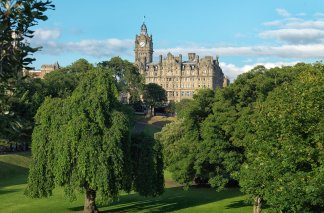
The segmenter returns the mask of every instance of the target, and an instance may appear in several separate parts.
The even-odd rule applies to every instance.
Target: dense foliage
[[[47,98],[37,112],[36,117],[36,125],[33,132],[32,145],[32,162],[29,173],[27,195],[34,197],[46,197],[50,195],[55,186],[64,186],[66,194],[73,199],[77,190],[85,190],[86,194],[85,212],[96,212],[95,201],[96,196],[101,201],[106,202],[116,198],[121,190],[129,192],[133,187],[132,176],[134,171],[131,165],[131,154],[130,123],[128,114],[123,105],[117,100],[118,92],[110,71],[100,69],[90,71],[82,77],[80,82],[71,95],[65,98]],[[151,185],[139,185],[138,180],[134,182],[135,189],[145,195],[156,195],[162,193],[163,185],[163,171],[159,169],[162,165],[158,148],[151,147],[157,145],[151,140],[146,141],[150,147],[142,147],[146,151],[154,148],[154,153],[145,157],[147,161],[154,158],[151,162],[155,162],[148,168],[142,169],[141,177],[143,181],[154,176],[157,181],[151,182]],[[139,151],[140,156],[145,154]]]
[[[177,109],[178,119],[176,122],[166,125],[161,132],[156,135],[156,138],[163,144],[164,148],[165,164],[168,170],[173,173],[173,178],[180,183],[188,185],[194,180],[199,183],[207,182],[210,175],[209,171],[203,170],[200,166],[201,161],[197,160],[201,148],[202,134],[201,125],[211,111],[211,105],[213,102],[214,92],[211,90],[201,90],[196,94],[194,95],[193,100],[184,100],[177,104]],[[179,106],[185,106],[180,111]]]
[[[240,177],[240,181],[243,191],[263,199],[276,211],[291,212],[319,212],[324,206],[323,198],[324,194],[324,187],[322,183],[324,182],[323,163],[324,158],[323,145],[324,137],[323,139],[324,121],[323,117],[324,109],[324,66],[320,64],[316,64],[313,66],[303,66],[304,70],[296,75],[294,80],[290,83],[286,82],[272,91],[268,96],[264,102],[253,104],[254,112],[249,119],[249,127],[252,131],[244,136],[242,143],[246,151],[246,160],[242,167]]]
[[[126,94],[128,93],[129,97],[129,103],[133,104],[139,101],[140,101],[140,95],[142,94],[144,85],[144,80],[142,76],[139,72],[137,67],[132,63],[126,60],[124,60],[119,57],[113,57],[108,61],[104,61],[98,64],[98,66],[99,66],[111,69],[118,89],[121,93]]]
[[[157,107],[161,106],[167,101],[167,97],[166,90],[161,86],[157,84],[153,83],[149,83],[144,86],[143,96],[142,97],[144,101],[144,102],[150,109],[150,115],[152,115],[155,107]]]
[[[215,96],[199,93],[190,101],[181,101],[176,107],[179,120],[164,127],[156,138],[162,142],[166,168],[172,172],[176,180],[182,183],[190,184],[194,179],[198,183],[204,183],[208,181],[211,186],[220,189],[230,183],[235,183],[241,185],[243,191],[253,198],[256,212],[261,212],[263,202],[267,204],[275,211],[292,212],[315,212],[323,208],[324,204],[322,199],[324,190],[323,183],[323,133],[324,129],[323,122],[324,67],[322,63],[308,64],[299,63],[292,67],[273,68],[269,70],[262,66],[257,66],[249,72],[238,76],[234,83],[224,89],[216,90]]]
[[[134,188],[140,195],[149,196],[156,196],[162,194],[164,191],[164,181],[163,170],[164,166],[163,161],[162,148],[161,144],[157,141],[151,136],[143,133],[138,134],[133,134],[132,137],[131,152],[132,172],[134,183]]]
[[[0,141],[16,141],[20,139],[23,140],[32,127],[29,117],[29,112],[24,111],[28,108],[24,106],[30,94],[23,92],[23,88],[30,86],[30,82],[25,82],[22,72],[24,68],[28,69],[28,65],[34,60],[30,55],[40,49],[38,48],[32,48],[25,39],[32,38],[34,31],[30,28],[37,25],[38,21],[44,21],[48,18],[45,14],[46,10],[55,8],[50,1],[45,1],[27,0],[23,1],[17,0],[4,0],[0,2]]]

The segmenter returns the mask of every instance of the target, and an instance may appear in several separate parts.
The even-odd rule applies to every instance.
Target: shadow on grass
[[[230,203],[232,204],[227,205],[226,209],[240,208],[243,207],[247,206],[251,206],[253,204],[249,204],[248,201],[242,200],[238,201],[237,201]]]
[[[238,189],[230,189],[220,192],[216,192],[214,189],[193,187],[188,190],[185,190],[181,187],[176,187],[174,188],[169,188],[165,189],[165,193],[161,196],[157,197],[142,197],[137,194],[133,194],[125,195],[121,196],[119,201],[114,202],[108,205],[99,206],[101,212],[107,213],[114,212],[137,212],[141,211],[150,212],[165,212],[176,211],[181,209],[193,207],[218,201],[243,195]],[[76,211],[80,211],[84,208],[82,206],[74,207],[69,210]],[[240,203],[237,203],[237,209]],[[242,207],[246,205],[242,203]]]
[[[27,178],[28,170],[27,168],[0,161],[0,166],[1,170],[0,175],[0,187],[12,185],[21,184],[26,183]]]
[[[11,190],[4,189],[0,189],[0,195],[11,193],[17,192],[21,190],[15,189],[9,189]]]
[[[165,120],[163,121],[157,121],[152,123],[153,125],[159,128],[161,128],[165,126],[167,124],[173,122],[169,120]]]

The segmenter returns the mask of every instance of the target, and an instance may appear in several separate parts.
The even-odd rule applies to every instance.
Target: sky
[[[299,62],[313,63],[324,59],[324,1],[320,0],[211,0],[93,0],[52,0],[56,10],[47,11],[48,20],[40,23],[32,29],[35,30],[34,38],[29,41],[33,47],[42,46],[42,50],[32,56],[37,59],[32,65],[38,70],[42,64],[52,64],[57,61],[62,66],[66,66],[81,58],[95,64],[115,56],[134,62],[134,42],[136,34],[140,34],[140,27],[144,20],[149,32],[153,37],[154,61],[161,54],[165,57],[169,51],[175,55],[181,54],[186,58],[188,52],[194,52],[201,56],[219,56],[220,65],[225,75],[234,80],[238,75],[251,69],[257,65],[263,65],[269,68],[277,66],[289,66]]]

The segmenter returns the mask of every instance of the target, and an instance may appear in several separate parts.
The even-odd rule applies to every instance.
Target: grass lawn
[[[246,197],[236,188],[218,192],[209,188],[205,188],[191,187],[188,191],[183,190],[181,186],[173,181],[171,173],[165,170],[165,183],[166,187],[165,192],[162,196],[153,198],[151,197],[142,197],[134,193],[130,194],[122,194],[119,200],[111,204],[107,205],[99,206],[100,212],[190,212],[243,213],[248,213],[252,212],[252,207],[244,203]],[[16,154],[0,155],[0,197],[1,203],[0,208],[0,212],[31,213],[49,213],[82,212],[83,209],[84,195],[80,194],[75,201],[71,202],[65,197],[62,188],[55,189],[51,198],[33,199],[27,197],[23,194],[26,187],[28,168],[30,161],[30,152]],[[164,124],[172,122],[173,118],[158,116],[149,119],[139,117],[137,121],[142,123],[141,130],[153,134],[161,129]]]
[[[154,198],[147,198],[139,196],[136,194],[125,194],[121,195],[119,201],[113,203],[109,205],[100,206],[101,212],[218,212],[239,213],[252,212],[252,207],[244,203],[245,196],[240,193],[238,189],[228,189],[219,193],[209,188],[201,188],[193,187],[186,191],[179,186],[174,185],[169,172],[165,172],[166,182],[166,188],[165,192],[162,196]],[[0,212],[32,213],[43,212],[49,213],[53,212],[81,212],[83,208],[83,195],[79,195],[76,201],[70,202],[65,198],[61,188],[55,189],[51,198],[33,199],[26,197],[23,193],[26,186],[27,174],[27,170],[30,159],[30,153],[15,154],[0,155],[0,197],[1,203],[0,208]]]
[[[149,118],[145,118],[145,116],[139,115],[135,117],[135,119],[137,124],[135,126],[136,129],[141,129],[137,132],[142,131],[150,135],[154,136],[154,133],[161,131],[162,127],[167,124],[172,122],[177,118],[173,117],[160,116],[156,116]]]

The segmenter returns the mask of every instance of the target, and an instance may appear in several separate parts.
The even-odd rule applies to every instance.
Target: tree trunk
[[[154,116],[153,112],[154,114],[154,108],[150,105],[148,112],[149,113],[145,116],[148,118],[150,118]]]
[[[97,208],[95,203],[96,193],[94,190],[87,188],[86,191],[84,207],[84,209],[83,213],[99,213],[99,210]]]
[[[254,213],[261,213],[262,209],[262,199],[259,197],[255,197],[254,201],[253,212]]]

